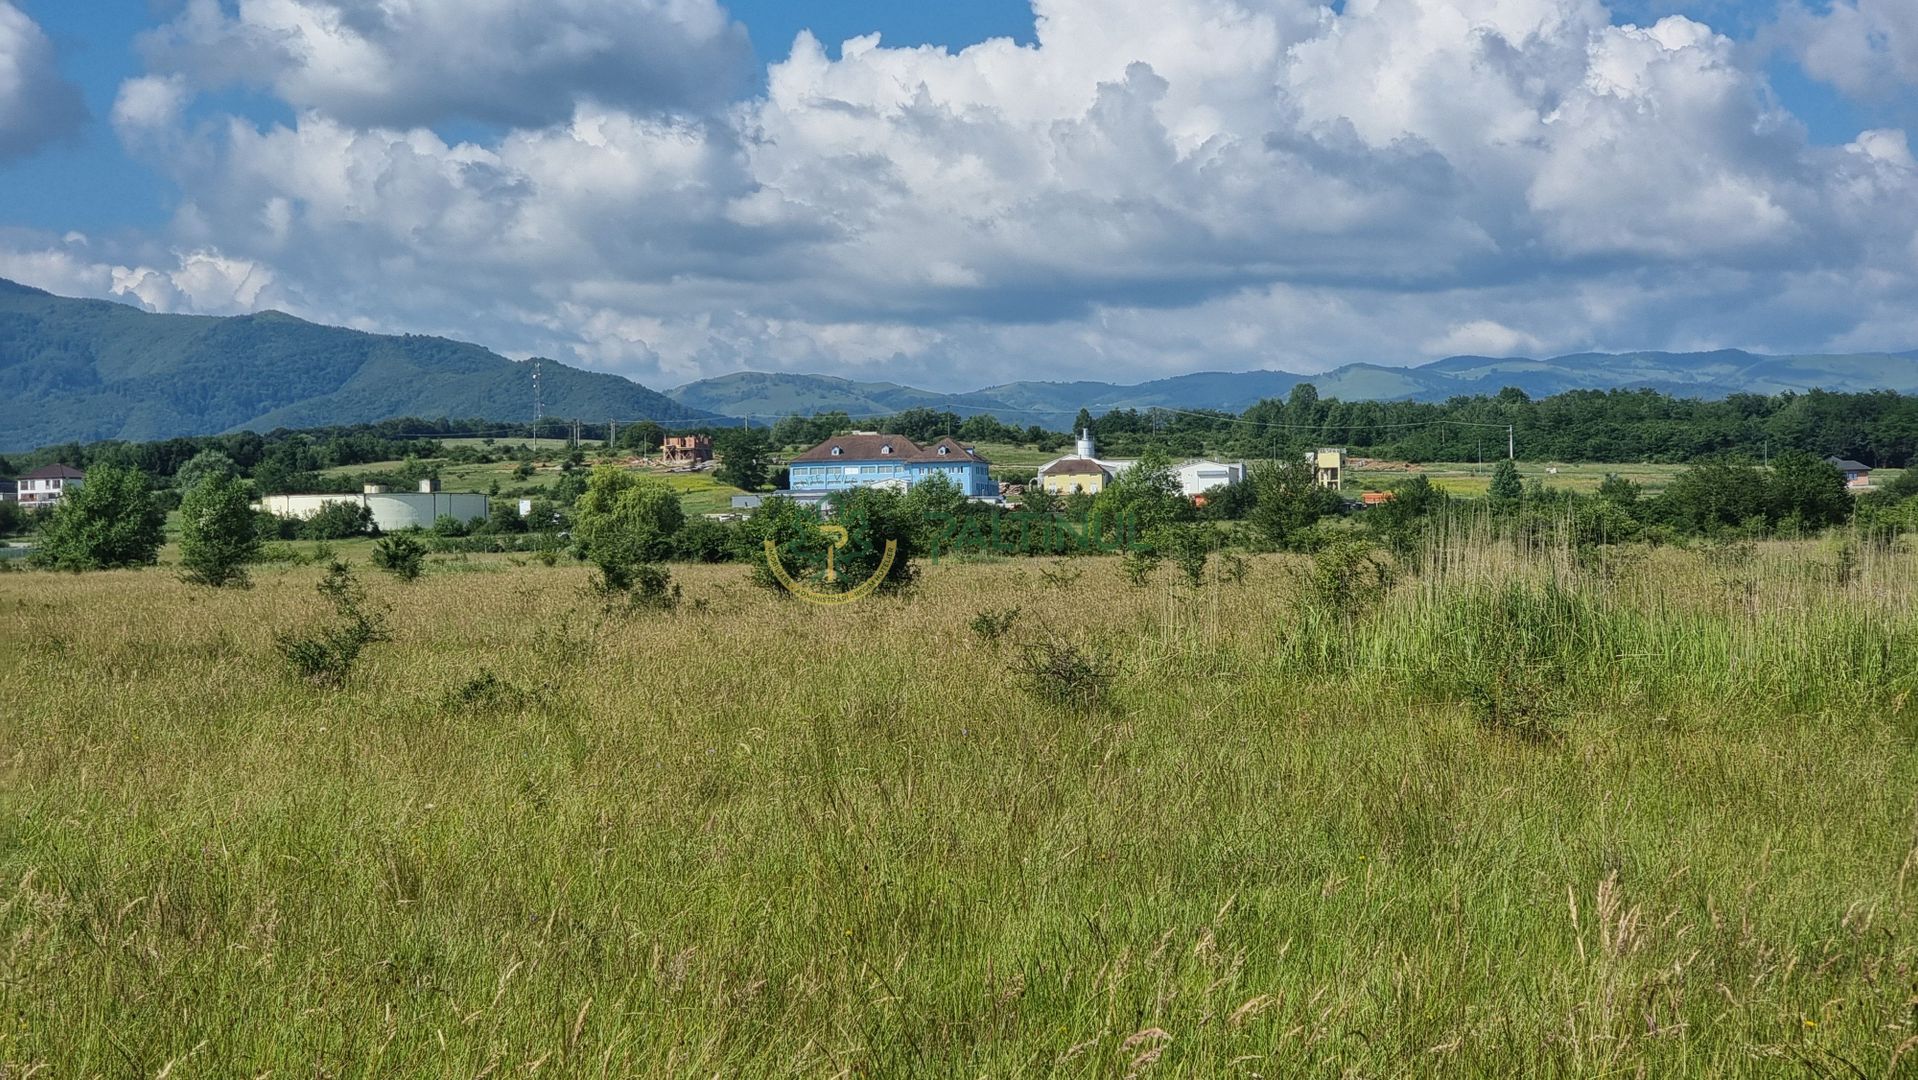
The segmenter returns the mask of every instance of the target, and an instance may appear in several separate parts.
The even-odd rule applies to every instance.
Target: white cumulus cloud
[[[463,6],[431,0],[195,0],[151,47],[154,71],[123,86],[114,119],[125,140],[176,181],[183,199],[166,233],[125,251],[39,243],[95,270],[90,280],[156,307],[225,311],[260,305],[353,325],[443,333],[671,383],[743,367],[832,371],[957,388],[1027,377],[1147,378],[1199,368],[1321,369],[1352,360],[1410,362],[1430,354],[1661,347],[1913,347],[1909,298],[1918,288],[1918,174],[1905,132],[1881,127],[1838,147],[1816,146],[1771,92],[1760,57],[1693,17],[1618,25],[1602,0],[1349,0],[1338,13],[1314,0],[1035,0],[1035,41],[991,40],[957,51],[856,38],[833,49],[802,33],[756,94],[724,105],[644,88],[682,69],[633,43],[622,19],[719,50],[736,27],[710,0],[480,0]],[[290,120],[191,119],[197,89],[232,78],[272,88],[290,107]],[[590,46],[527,17],[551,11],[554,26],[600,26],[631,64],[625,83],[555,59]],[[455,63],[516,50],[527,54],[480,81]],[[484,136],[440,121],[486,115],[513,125]],[[436,32],[440,56],[402,48],[426,27]],[[85,275],[42,258],[41,283]],[[522,113],[488,112],[510,97]]]
[[[0,163],[33,152],[50,141],[71,132],[87,119],[87,112],[78,88],[59,73],[53,45],[39,26],[11,0],[0,0]]]
[[[1786,9],[1781,22],[1802,64],[1810,74],[1856,96],[1885,97],[1904,87],[1918,86],[1918,5],[1908,0],[1833,0],[1820,12],[1795,1]]]
[[[746,33],[714,0],[303,0],[189,0],[182,14],[144,40],[144,49],[157,68],[211,85],[232,81],[269,87],[288,103],[354,124],[406,126],[459,118],[517,126],[535,126],[564,119],[582,98],[618,107],[698,109],[721,103],[743,86],[751,55]]]

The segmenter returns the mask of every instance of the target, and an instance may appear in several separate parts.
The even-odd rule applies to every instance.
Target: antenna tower
[[[543,398],[541,390],[541,361],[536,357],[533,361],[533,373],[532,377],[533,385],[536,424],[543,419]]]

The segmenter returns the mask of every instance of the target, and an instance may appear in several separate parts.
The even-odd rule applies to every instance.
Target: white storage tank
[[[384,533],[415,527],[430,530],[440,516],[451,516],[462,522],[489,516],[489,499],[485,494],[437,491],[399,492],[375,491],[370,484],[361,494],[306,494],[265,496],[259,504],[260,509],[284,517],[307,519],[332,502],[352,502],[364,505],[371,511],[375,525]]]

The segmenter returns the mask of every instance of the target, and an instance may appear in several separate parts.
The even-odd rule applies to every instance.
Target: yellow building
[[[1078,490],[1097,495],[1111,478],[1111,473],[1099,461],[1086,457],[1059,458],[1041,469],[1039,476],[1040,487],[1046,492],[1062,496]]]
[[[1343,472],[1346,462],[1346,451],[1342,448],[1326,448],[1306,454],[1308,463],[1313,467],[1315,479],[1319,486],[1335,490],[1341,490],[1343,485]]]

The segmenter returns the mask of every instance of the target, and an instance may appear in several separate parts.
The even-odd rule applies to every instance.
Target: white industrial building
[[[1245,476],[1245,465],[1241,462],[1223,462],[1201,459],[1183,462],[1174,468],[1183,494],[1192,497],[1243,480]]]
[[[489,515],[489,496],[477,493],[439,491],[437,481],[424,480],[417,492],[390,492],[378,485],[368,485],[359,494],[296,494],[264,496],[257,508],[278,516],[303,519],[311,517],[330,503],[343,502],[358,503],[368,508],[378,529],[384,533],[416,527],[429,530],[441,516],[450,516],[462,522]]]

